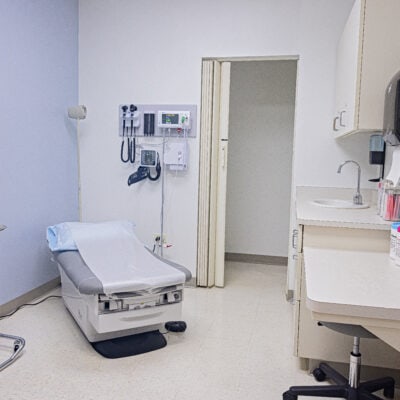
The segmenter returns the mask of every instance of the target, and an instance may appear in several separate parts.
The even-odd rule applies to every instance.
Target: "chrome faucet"
[[[355,161],[351,160],[348,160],[344,162],[338,167],[337,173],[341,173],[341,171],[342,167],[348,163],[352,163],[356,165],[358,167],[358,171],[357,186],[355,195],[353,197],[353,203],[356,205],[362,205],[363,203],[362,196],[360,192],[360,184],[361,172],[361,168],[359,164]]]

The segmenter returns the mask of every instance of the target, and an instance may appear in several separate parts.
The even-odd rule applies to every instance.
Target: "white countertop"
[[[375,199],[376,191],[368,189],[361,190],[363,196],[364,202],[370,204],[370,207],[365,209],[340,209],[324,207],[319,206],[312,203],[312,200],[326,198],[335,199],[352,200],[355,189],[339,188],[303,187],[297,187],[296,196],[296,201],[297,223],[304,225],[324,226],[331,227],[342,227],[366,229],[386,230],[390,230],[391,221],[386,221],[377,215]]]
[[[383,252],[374,252],[327,249],[304,247],[304,261],[307,296],[307,306],[311,311],[323,314],[334,314],[354,317],[369,318],[400,321],[400,266],[396,266],[387,253]]]

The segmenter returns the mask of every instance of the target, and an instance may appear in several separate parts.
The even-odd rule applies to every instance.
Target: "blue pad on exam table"
[[[47,228],[47,232],[46,234],[49,247],[51,251],[61,251],[78,250],[75,242],[73,238],[71,229],[83,236],[87,235],[93,238],[103,236],[111,231],[119,230],[126,230],[133,233],[135,225],[133,222],[127,221],[108,221],[110,222],[97,223],[95,224],[91,223],[71,222],[61,223]]]

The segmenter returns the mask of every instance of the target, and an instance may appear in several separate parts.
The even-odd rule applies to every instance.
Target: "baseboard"
[[[58,277],[54,279],[12,300],[4,304],[0,305],[0,315],[4,315],[8,314],[13,311],[17,308],[22,305],[30,302],[35,299],[39,297],[60,285],[60,278]]]
[[[241,262],[248,263],[261,264],[274,265],[278,265],[287,266],[288,262],[288,258],[286,257],[275,256],[261,255],[250,254],[238,253],[228,253],[228,251],[225,255],[225,260],[228,261]]]

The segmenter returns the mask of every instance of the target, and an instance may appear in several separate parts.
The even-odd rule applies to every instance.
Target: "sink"
[[[323,207],[333,208],[344,209],[364,209],[369,207],[369,205],[365,203],[360,205],[358,205],[354,204],[352,200],[330,199],[317,199],[312,201],[313,204]]]

